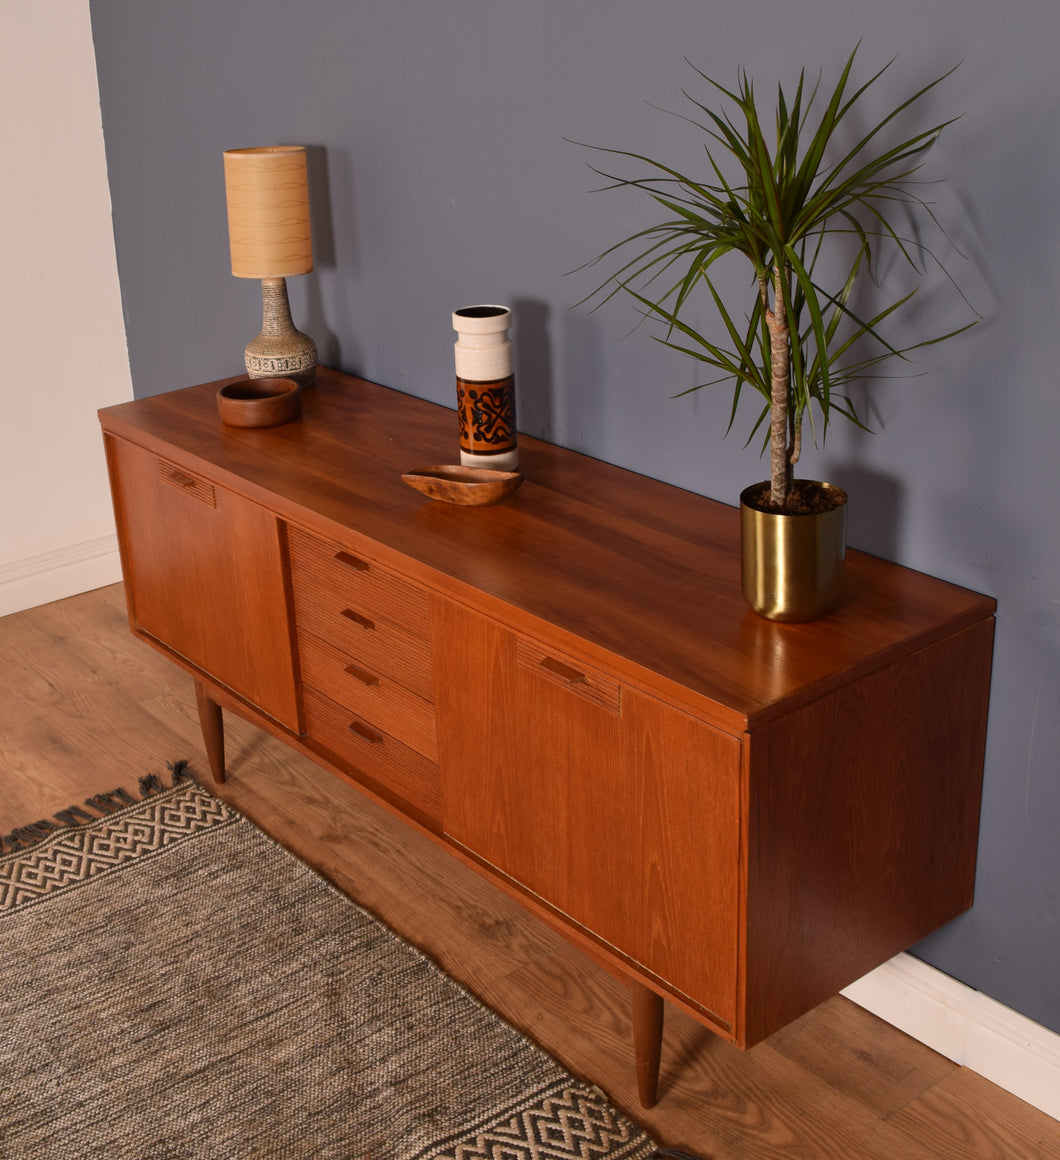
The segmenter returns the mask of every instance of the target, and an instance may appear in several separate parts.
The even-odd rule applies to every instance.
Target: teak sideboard
[[[632,986],[636,1059],[642,1100],[654,1102],[665,999],[741,1048],[751,1046],[969,907],[972,902],[995,610],[989,598],[853,550],[847,556],[847,596],[838,611],[815,623],[787,625],[763,620],[747,607],[740,593],[737,510],[525,435],[520,442],[521,489],[496,506],[468,507],[431,501],[402,483],[402,472],[457,460],[454,411],[323,368],[297,422],[266,429],[227,428],[219,422],[213,382],[101,411],[132,630],[192,674],[212,775],[224,779],[222,708],[241,715],[367,792],[515,897]]]

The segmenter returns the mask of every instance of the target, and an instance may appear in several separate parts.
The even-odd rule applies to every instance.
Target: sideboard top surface
[[[292,520],[365,551],[453,597],[524,619],[516,625],[531,633],[536,622],[556,627],[648,674],[650,682],[708,699],[716,722],[735,731],[754,727],[862,674],[993,614],[993,599],[856,551],[848,551],[846,595],[838,611],[811,624],[785,625],[764,620],[747,607],[740,590],[738,509],[526,436],[520,436],[521,488],[500,505],[474,508],[430,501],[403,483],[400,474],[419,467],[458,461],[455,411],[320,367],[316,387],[304,393],[302,419],[276,428],[239,430],[220,424],[214,395],[223,380],[103,409],[100,414],[104,430],[181,460]]]

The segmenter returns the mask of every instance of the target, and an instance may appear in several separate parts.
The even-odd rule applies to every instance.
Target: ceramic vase
[[[459,425],[460,461],[462,465],[508,471],[517,470],[518,462],[512,347],[509,332],[511,313],[506,306],[480,305],[457,309],[452,316],[452,323],[458,337],[454,347]]]

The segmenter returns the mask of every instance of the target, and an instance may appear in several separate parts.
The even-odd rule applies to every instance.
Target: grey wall
[[[617,193],[594,194],[588,154],[564,138],[638,150],[694,166],[700,150],[694,130],[649,105],[682,108],[680,89],[696,81],[684,58],[728,82],[746,64],[766,91],[802,66],[832,75],[856,40],[863,39],[863,75],[897,54],[884,100],[963,60],[930,112],[965,112],[933,153],[928,174],[949,179],[930,193],[965,261],[944,245],[942,251],[984,320],[968,337],[917,360],[918,377],[875,384],[871,392],[872,437],[834,427],[824,450],[807,454],[804,473],[843,483],[852,494],[852,544],[997,597],[1000,604],[976,905],[971,912],[914,949],[929,962],[1051,1028],[1060,1030],[1060,762],[1060,512],[1054,480],[1060,401],[1055,369],[1060,359],[1060,235],[1054,210],[1060,151],[1055,52],[1060,26],[1057,0],[888,0],[742,0],[741,4],[624,0],[302,0],[298,5],[250,0],[193,0],[160,6],[135,0],[91,0],[118,254],[134,383],[139,396],[240,372],[242,347],[261,321],[258,288],[229,275],[221,154],[224,148],[281,143],[311,145],[317,270],[289,283],[296,321],[316,338],[324,361],[434,401],[453,404],[450,309],[482,300],[514,305],[522,429],[728,502],[765,470],[737,436],[725,440],[726,395],[667,398],[697,381],[691,363],[628,331],[635,317],[627,305],[593,315],[573,304],[594,285],[592,273],[566,273],[651,218],[646,205]],[[953,318],[941,280],[932,278],[912,319],[930,326]]]

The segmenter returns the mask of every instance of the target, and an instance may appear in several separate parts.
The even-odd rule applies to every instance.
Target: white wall
[[[0,187],[0,220],[6,224],[0,290],[0,495],[0,616],[120,579],[112,515],[96,408],[132,398],[114,242],[88,0],[0,0],[0,151],[5,161]]]

